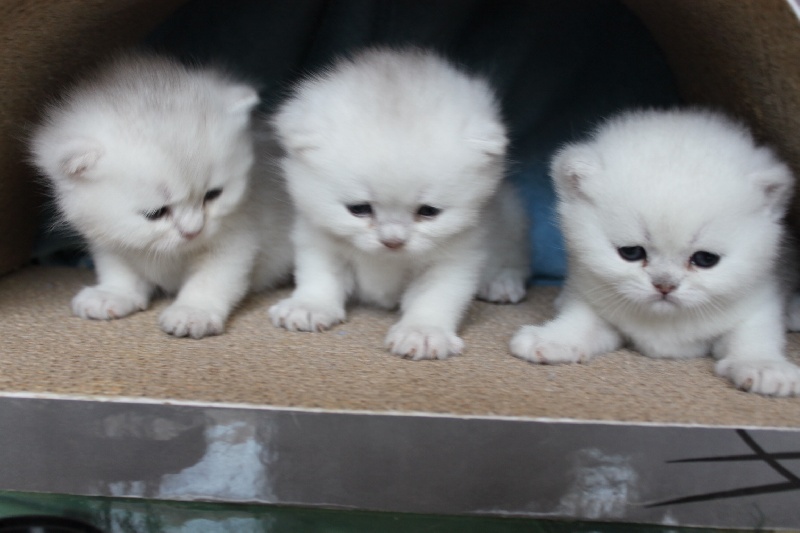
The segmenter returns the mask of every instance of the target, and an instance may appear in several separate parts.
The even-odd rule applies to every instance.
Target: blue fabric
[[[533,224],[530,232],[534,282],[545,283],[562,280],[565,270],[565,255],[553,209],[554,193],[547,173],[548,159],[559,145],[584,134],[593,124],[616,111],[628,107],[667,107],[679,102],[670,71],[646,29],[627,8],[612,0],[239,0],[231,1],[195,0],[188,3],[152,33],[145,44],[191,62],[222,64],[260,86],[263,110],[269,112],[282,99],[292,82],[343,54],[370,45],[414,45],[431,48],[473,71],[486,75],[496,88],[511,135],[509,178],[518,185]]]

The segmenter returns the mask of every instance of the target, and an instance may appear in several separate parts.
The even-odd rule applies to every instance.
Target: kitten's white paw
[[[415,360],[430,359],[444,359],[452,355],[457,355],[462,353],[464,345],[463,340],[453,333],[443,328],[423,326],[405,325],[397,322],[389,331],[385,340],[385,344],[390,353]]]
[[[720,376],[729,378],[737,388],[745,391],[772,396],[800,396],[800,368],[788,361],[740,360],[725,358],[716,363],[715,371]]]
[[[502,304],[507,303],[518,303],[526,296],[526,280],[524,275],[517,271],[505,269],[501,271],[491,279],[482,282],[477,293],[477,298],[490,302]]]
[[[329,307],[312,304],[292,298],[287,298],[272,306],[269,310],[269,315],[273,325],[292,331],[306,331],[317,332],[326,330],[339,323],[343,322],[346,316],[344,309],[337,307]]]
[[[224,318],[218,314],[203,309],[182,305],[173,304],[165,309],[159,317],[159,324],[165,332],[178,337],[191,337],[195,339],[199,339],[207,336],[218,335],[224,331]]]
[[[589,357],[582,348],[558,338],[552,338],[546,327],[538,326],[522,326],[512,338],[510,342],[510,348],[513,355],[533,363],[546,364],[576,363],[588,361]]]
[[[117,293],[95,287],[85,287],[72,299],[71,307],[74,314],[85,319],[108,320],[122,318],[136,312],[144,310],[147,306],[147,301],[139,296],[135,295]]]

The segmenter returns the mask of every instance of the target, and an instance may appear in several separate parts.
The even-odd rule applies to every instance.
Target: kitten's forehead
[[[691,216],[693,212],[726,214],[737,210],[747,212],[764,202],[753,185],[751,174],[754,170],[763,170],[768,163],[749,137],[740,127],[705,114],[653,113],[629,114],[605,126],[589,144],[594,151],[600,155],[600,175],[596,176],[596,189],[605,189],[610,194],[624,194],[630,197],[630,201],[651,211],[673,210],[677,217]]]
[[[665,220],[675,227],[698,227],[710,219],[759,216],[759,209],[763,203],[763,199],[756,189],[744,177],[741,170],[727,165],[692,158],[666,157],[662,154],[650,158],[622,157],[606,154],[602,171],[586,181],[586,187],[599,209],[613,211],[619,208],[635,212],[655,226],[658,220]]]
[[[109,164],[119,167],[116,172],[112,172],[115,177],[122,180],[132,180],[157,192],[164,197],[172,197],[184,195],[195,187],[202,188],[208,183],[213,164],[212,159],[199,152],[191,153],[190,150],[176,143],[164,144],[151,140],[137,143],[133,142],[124,146],[117,146],[109,152]]]
[[[675,253],[684,254],[688,251],[697,248],[713,248],[719,250],[737,233],[752,224],[746,214],[704,210],[702,205],[697,206],[663,203],[646,205],[619,203],[601,210],[594,220],[603,227],[606,235],[615,246],[639,245],[656,249],[664,253]]]
[[[320,184],[337,191],[389,202],[410,203],[446,196],[455,198],[468,193],[470,189],[479,190],[486,188],[485,184],[496,181],[495,175],[464,166],[463,161],[455,160],[443,154],[420,157],[419,153],[408,155],[404,152],[382,151],[377,150],[362,154],[354,154],[351,146],[348,151],[324,150],[307,154],[301,164],[309,166]]]
[[[101,133],[111,164],[125,168],[118,174],[131,176],[136,179],[148,181],[151,188],[167,186],[174,196],[188,193],[187,188],[205,188],[214,174],[226,178],[233,173],[229,170],[252,157],[252,146],[241,136],[244,131],[240,128],[228,127],[219,120],[201,113],[176,113],[175,116],[155,118],[142,116],[137,119],[125,120],[119,116],[110,118],[111,124]]]
[[[349,187],[342,190],[346,195],[387,207],[401,207],[412,206],[425,201],[433,201],[432,199],[442,195],[431,183],[393,172],[384,172],[367,175],[349,180]]]
[[[645,238],[645,242],[654,244],[658,248],[664,251],[683,251],[694,246],[703,238],[708,238],[709,234],[714,228],[711,220],[701,218],[685,219],[677,219],[671,214],[664,213],[657,217],[642,217],[641,221]]]
[[[208,189],[207,181],[178,179],[172,180],[155,180],[153,190],[153,199],[157,198],[165,205],[186,202],[196,202],[204,196]]]

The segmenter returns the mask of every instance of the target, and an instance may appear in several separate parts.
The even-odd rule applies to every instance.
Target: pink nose
[[[676,285],[662,284],[656,284],[654,283],[653,285],[661,294],[666,296],[666,295],[670,293],[676,289]]]
[[[183,238],[187,240],[191,240],[197,237],[201,232],[201,230],[197,230],[197,231],[188,232],[182,231],[180,233]]]
[[[390,249],[397,249],[402,247],[405,243],[405,241],[396,239],[389,239],[385,240],[381,240],[380,242],[385,246]]]

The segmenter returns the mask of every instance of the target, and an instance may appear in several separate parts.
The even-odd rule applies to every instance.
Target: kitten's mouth
[[[658,312],[668,312],[676,310],[681,307],[680,302],[679,302],[669,294],[667,295],[659,295],[652,300],[651,301],[651,309]]]

